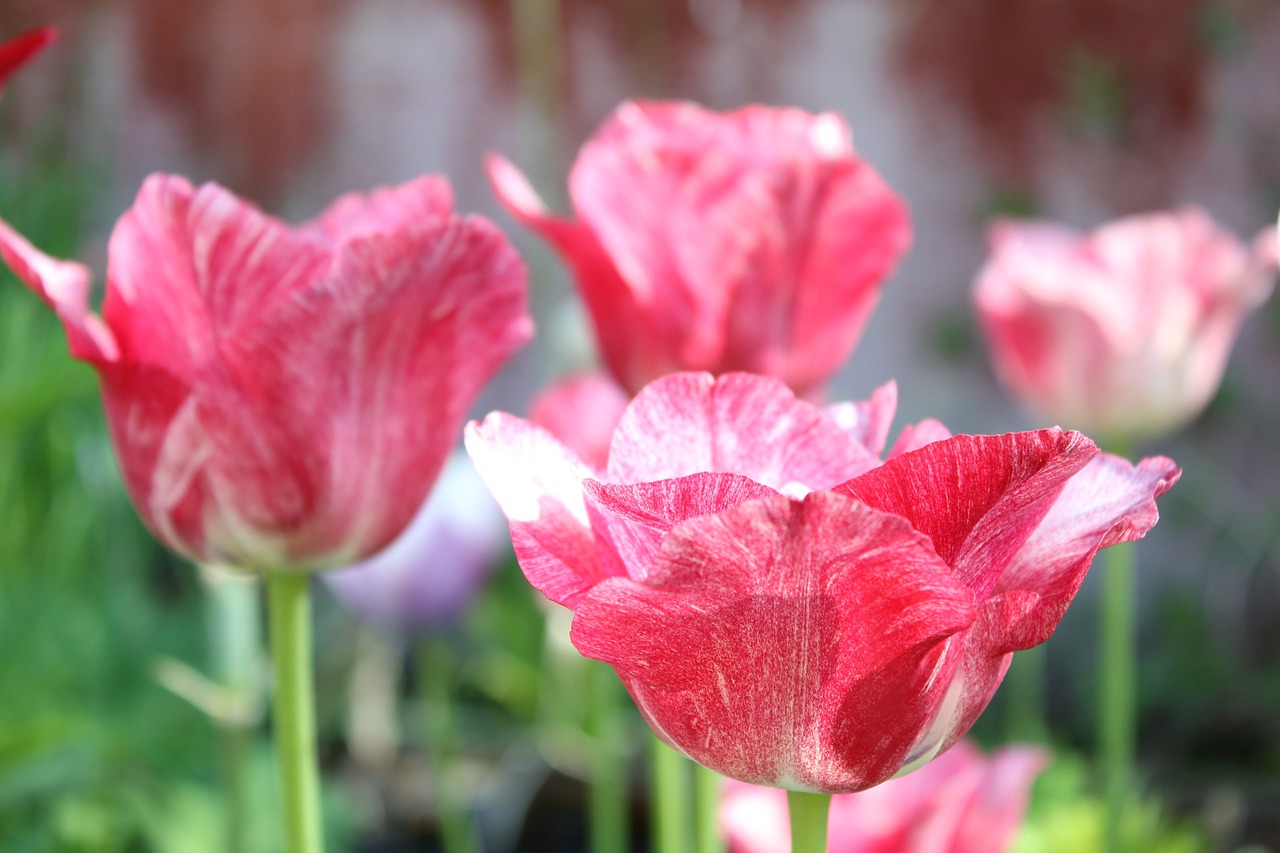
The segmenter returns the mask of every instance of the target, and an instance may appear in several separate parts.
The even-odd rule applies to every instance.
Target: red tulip
[[[1274,258],[1267,258],[1270,228],[1252,251],[1196,209],[1119,219],[1083,236],[1049,223],[999,222],[990,231],[991,253],[976,282],[975,305],[990,346],[997,374],[1010,391],[1043,417],[1111,437],[1139,439],[1172,431],[1197,415],[1215,394],[1240,324],[1270,293]]]
[[[510,523],[516,554],[528,579],[550,599],[575,610],[571,639],[582,654],[613,664],[653,731],[677,750],[732,779],[800,790],[847,792],[868,788],[947,749],[968,730],[1002,679],[1012,652],[1041,643],[1051,635],[1099,548],[1143,536],[1158,518],[1154,501],[1181,473],[1170,459],[1150,458],[1137,466],[1103,454],[1081,434],[1053,429],[1000,436],[941,436],[941,426],[918,428],[884,464],[855,435],[881,433],[880,427],[844,429],[771,377],[684,373],[653,382],[630,403],[612,439],[606,470],[597,477],[548,433],[519,418],[497,412],[466,430],[467,448]],[[887,405],[883,398],[860,410],[872,414]]]
[[[585,144],[570,175],[569,190],[578,219],[568,221],[549,214],[525,179],[509,162],[492,156],[487,167],[496,192],[513,214],[548,240],[572,267],[595,328],[604,361],[619,383],[632,394],[657,377],[679,370],[751,371],[780,377],[799,393],[806,394],[824,383],[847,359],[888,275],[910,241],[907,207],[853,151],[847,127],[838,116],[756,106],[725,114],[712,113],[690,103],[627,103]]]
[[[1031,784],[1048,762],[1044,751],[1031,747],[1006,747],[987,757],[967,741],[961,741],[923,768],[861,793],[835,796],[831,800],[828,849],[833,853],[1002,853],[1012,845],[1026,808]],[[781,789],[730,782],[721,801],[720,818],[732,853],[791,853],[786,795]]]
[[[317,219],[292,229],[212,184],[194,188],[181,177],[152,176],[112,234],[102,318],[88,308],[89,272],[80,264],[50,259],[0,222],[0,256],[62,319],[73,353],[99,372],[109,428],[128,492],[150,530],[175,551],[196,560],[228,562],[248,569],[315,568],[354,562],[388,544],[412,518],[442,466],[473,397],[499,364],[531,335],[522,262],[505,239],[485,220],[455,216],[448,185],[435,177],[365,195],[345,195]]]
[[[0,93],[8,79],[19,68],[57,38],[57,30],[52,26],[28,31],[14,38],[0,44]]]

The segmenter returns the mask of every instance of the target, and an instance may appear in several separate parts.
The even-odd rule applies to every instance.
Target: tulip
[[[447,627],[461,616],[502,556],[509,553],[509,539],[502,515],[464,454],[457,452],[450,457],[430,495],[407,528],[390,546],[352,567],[323,575],[334,596],[357,616],[370,623],[400,633],[419,633]]]
[[[1012,845],[1026,808],[1032,782],[1048,763],[1044,750],[1023,746],[1005,747],[986,758],[969,741],[961,741],[929,764],[909,774],[860,793],[832,797],[830,812],[829,849],[832,853],[1003,853]],[[719,816],[732,853],[790,853],[786,797],[779,789],[732,782],[727,785]]]
[[[839,116],[757,106],[719,115],[691,103],[625,102],[583,148],[569,176],[569,192],[578,218],[565,220],[549,213],[521,173],[511,163],[495,156],[487,161],[491,183],[509,211],[553,245],[572,269],[594,325],[604,363],[629,395],[662,375],[681,370],[748,371],[779,376],[799,394],[814,393],[849,357],[885,280],[910,242],[910,226],[905,204],[853,150],[848,129]]]
[[[1245,315],[1266,300],[1272,287],[1269,229],[1252,250],[1196,209],[1122,218],[1083,236],[1051,223],[1001,221],[990,230],[990,257],[976,279],[975,303],[998,376],[1011,392],[1042,417],[1129,443],[1170,432],[1194,418],[1209,403],[1221,380],[1230,349]]]
[[[529,409],[530,420],[547,430],[593,469],[602,469],[606,466],[609,443],[628,402],[626,394],[613,380],[603,373],[590,372],[570,376],[554,383],[540,393],[531,403]]]
[[[8,78],[19,68],[57,38],[57,31],[52,26],[28,31],[0,44],[0,93],[2,93]]]
[[[450,451],[469,405],[494,370],[530,336],[523,265],[509,243],[486,220],[453,214],[449,186],[434,176],[365,196],[344,195],[319,218],[292,229],[212,184],[195,188],[178,176],[153,176],[145,182],[132,209],[119,221],[110,239],[107,289],[101,318],[88,307],[90,274],[81,264],[47,258],[6,225],[0,222],[0,258],[62,318],[73,356],[92,364],[100,376],[108,425],[127,489],[148,528],[171,549],[196,561],[227,563],[246,570],[312,569],[353,563],[386,546],[411,520]]]
[[[874,786],[943,752],[965,734],[993,695],[1014,653],[1050,637],[1099,548],[1145,536],[1158,517],[1154,500],[1176,481],[1180,469],[1165,457],[1134,464],[1104,455],[1082,434],[1054,429],[997,436],[941,436],[941,426],[914,430],[884,462],[855,436],[881,432],[841,426],[772,377],[682,373],[653,382],[630,403],[613,437],[605,470],[597,475],[542,428],[499,412],[466,429],[466,445],[479,472],[508,518],[518,560],[528,580],[549,598],[575,611],[570,639],[582,654],[612,664],[655,734],[675,749],[729,778],[804,792],[853,792]],[[881,414],[887,400],[843,410]]]

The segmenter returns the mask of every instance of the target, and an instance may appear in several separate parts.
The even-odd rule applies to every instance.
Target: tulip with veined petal
[[[1041,643],[1053,632],[1099,548],[1141,537],[1157,520],[1154,500],[1175,482],[1180,470],[1167,458],[1151,458],[1137,465],[1102,454],[1081,434],[1052,429],[1010,435],[945,437],[940,425],[915,430],[883,463],[856,436],[882,436],[886,402],[841,410],[853,422],[844,428],[770,377],[685,373],[655,381],[632,401],[614,435],[605,472],[597,476],[541,428],[501,412],[467,428],[467,449],[510,521],[517,557],[531,584],[575,612],[571,638],[582,654],[613,664],[651,728],[670,745],[729,778],[803,791],[850,792],[871,787],[946,750],[970,728],[1005,674],[1012,652]]]
[[[549,213],[526,180],[510,162],[491,156],[487,168],[495,190],[510,211],[551,243],[572,268],[593,323],[603,359],[615,379],[631,394],[659,376],[680,370],[751,371],[780,377],[799,394],[814,392],[847,360],[887,278],[911,240],[907,207],[854,152],[847,127],[838,116],[756,106],[722,114],[680,102],[626,102],[582,148],[568,183],[577,219],[562,219]]]
[[[523,264],[507,241],[486,220],[455,215],[447,183],[434,177],[366,195],[345,195],[314,221],[292,229],[210,183],[195,189],[179,176],[152,176],[143,186],[134,207],[119,221],[109,244],[108,285],[101,318],[88,307],[89,273],[81,264],[48,258],[0,221],[0,258],[62,318],[73,354],[98,370],[111,435],[129,493],[148,527],[169,547],[194,560],[226,563],[248,570],[313,569],[351,563],[387,545],[413,517],[445,460],[475,394],[507,356],[530,337]]]

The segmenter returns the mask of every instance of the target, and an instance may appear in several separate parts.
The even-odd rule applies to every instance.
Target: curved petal
[[[972,598],[928,546],[902,519],[878,512],[832,493],[814,492],[800,502],[781,496],[749,501],[727,511],[691,520],[674,528],[645,584],[621,578],[605,581],[579,602],[570,637],[583,654],[612,663],[657,734],[696,760],[734,779],[806,790],[854,791],[891,777],[934,710],[925,687],[943,643],[973,620]]]
[[[553,601],[573,608],[581,597],[607,576],[600,565],[583,496],[582,482],[592,473],[546,431],[522,419],[502,413],[492,413],[481,423],[471,422],[465,430],[465,443],[475,467],[509,521],[517,559],[529,582]]]
[[[62,322],[72,356],[100,367],[117,359],[120,352],[115,337],[98,316],[91,312],[88,305],[91,277],[87,268],[77,262],[57,260],[38,250],[4,221],[0,219],[0,257],[19,279],[53,310]]]
[[[886,458],[891,459],[919,449],[929,444],[951,438],[952,434],[945,425],[934,419],[926,419],[914,424],[905,426],[889,452]]]
[[[906,517],[914,528],[927,535],[943,560],[950,564],[981,602],[996,587],[1015,554],[1041,522],[1068,480],[1085,466],[1099,451],[1083,434],[1053,429],[996,436],[959,436],[931,443],[913,452],[904,454],[834,489],[882,510]]]
[[[879,457],[883,452],[897,407],[898,389],[895,381],[891,380],[875,390],[867,401],[837,403],[822,407],[823,415],[835,423],[874,456]]]
[[[610,449],[608,480],[621,483],[653,481],[702,472],[738,473],[777,490],[796,494],[827,488],[875,467],[879,461],[815,407],[800,400],[777,378],[731,373],[716,379],[708,374],[683,373],[658,379],[637,395],[622,418]]]
[[[250,528],[290,531],[290,561],[347,562],[385,546],[407,523],[427,493],[458,434],[468,406],[497,367],[533,334],[525,303],[525,269],[512,247],[492,225],[481,219],[451,217],[412,231],[370,234],[344,241],[327,276],[265,310],[257,322],[220,344],[220,359],[205,366],[197,388],[201,419],[215,448],[214,477]],[[257,427],[248,435],[243,424]]]
[[[346,239],[372,234],[403,230],[417,230],[453,215],[453,194],[448,182],[439,175],[428,175],[399,186],[380,188],[367,193],[349,193],[338,198],[319,216],[298,226],[298,231],[335,245]]]

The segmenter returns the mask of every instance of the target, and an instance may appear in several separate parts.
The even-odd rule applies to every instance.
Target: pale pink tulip
[[[624,103],[582,149],[568,181],[576,219],[562,219],[549,213],[523,176],[509,162],[492,156],[488,165],[494,189],[511,212],[550,242],[571,267],[595,328],[603,361],[629,394],[662,375],[680,370],[747,371],[778,376],[801,395],[816,390],[847,360],[887,278],[911,240],[907,207],[854,152],[846,124],[835,115],[754,106],[721,115],[689,103]]]
[[[1047,764],[1048,755],[1039,748],[1020,746],[1001,748],[987,758],[968,741],[961,741],[924,767],[865,791],[832,797],[827,845],[830,853],[1004,853],[1014,841],[1026,808],[1032,783]],[[720,805],[720,822],[727,838],[730,853],[791,853],[786,793],[780,789],[731,781],[727,785]]]
[[[1083,236],[1051,223],[1000,221],[990,231],[990,257],[978,276],[974,300],[998,376],[1010,391],[1044,419],[1123,440],[1135,440],[1170,432],[1194,418],[1207,404],[1219,386],[1231,348],[1244,317],[1271,293],[1275,246],[1269,229],[1252,250],[1196,209],[1124,218]]]
[[[526,312],[525,270],[514,250],[491,223],[453,213],[451,193],[443,179],[427,178],[370,194],[343,196],[316,220],[293,229],[212,184],[195,188],[178,176],[152,176],[110,237],[107,287],[101,318],[89,308],[90,273],[81,264],[48,258],[0,221],[0,258],[62,318],[73,356],[90,363],[99,373],[107,419],[126,487],[143,519],[162,542],[189,558],[258,570],[318,568],[353,563],[385,546],[403,529],[423,501],[457,436],[467,409],[487,378],[533,331]]]
[[[1046,641],[1057,625],[1099,548],[1142,537],[1157,521],[1155,501],[1181,473],[1170,459],[1153,458],[1136,465],[1104,455],[1082,434],[1054,429],[1000,436],[943,436],[941,425],[915,429],[884,463],[858,436],[883,445],[888,391],[835,421],[770,377],[682,373],[653,382],[630,403],[613,437],[604,472],[594,472],[539,426],[499,412],[466,429],[467,450],[509,521],[517,557],[528,580],[550,599],[574,610],[571,640],[584,655],[613,664],[649,725],[668,744],[729,778],[793,789],[844,792],[866,789],[933,758],[967,733],[1002,679],[1013,652]]]

